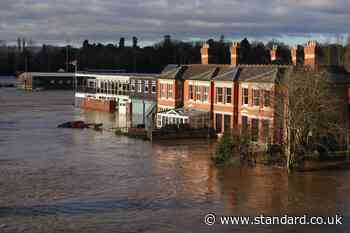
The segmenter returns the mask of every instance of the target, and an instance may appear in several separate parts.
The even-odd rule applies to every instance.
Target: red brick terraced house
[[[178,108],[183,105],[183,85],[184,81],[182,77],[183,72],[188,68],[184,66],[168,65],[162,72],[162,74],[158,77],[157,84],[157,111],[159,112],[172,109]]]
[[[221,72],[217,73],[219,74],[213,78],[213,99],[214,97],[213,106],[213,126],[219,134],[232,128],[236,128],[238,121],[238,87],[237,76],[239,72],[239,68],[231,65],[224,67],[220,67]]]
[[[277,93],[278,83],[284,76],[291,67],[285,66],[241,66],[240,69],[238,81],[238,126],[242,128],[250,127],[253,141],[264,143],[280,143],[282,137],[281,133],[282,123],[277,121],[280,112],[276,113],[276,99],[279,97]]]
[[[276,107],[276,94],[279,87],[278,83],[291,71],[296,68],[296,64],[290,65],[247,65],[239,64],[240,56],[240,48],[239,43],[233,43],[230,49],[231,55],[231,64],[224,65],[208,64],[208,58],[210,57],[208,44],[204,44],[201,50],[202,58],[202,64],[180,65],[182,66],[170,65],[164,69],[158,80],[158,111],[163,119],[157,128],[163,127],[167,124],[177,124],[184,122],[174,119],[177,117],[171,109],[179,109],[180,114],[179,117],[185,117],[187,112],[193,114],[194,111],[206,113],[209,117],[207,124],[195,124],[198,125],[205,125],[216,130],[217,133],[222,133],[233,128],[242,128],[249,127],[252,135],[252,140],[260,144],[281,143],[283,139],[283,122],[278,121]],[[316,71],[318,65],[317,52],[317,43],[314,41],[310,41],[305,48],[305,65],[311,69]],[[272,58],[272,62],[278,58],[277,47],[275,46],[271,50]],[[294,64],[297,59],[297,53],[292,48],[292,60]],[[189,116],[185,123],[191,123],[191,117]]]

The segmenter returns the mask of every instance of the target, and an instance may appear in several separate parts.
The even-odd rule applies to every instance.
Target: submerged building
[[[74,84],[74,73],[56,72],[23,72],[17,76],[17,81],[16,85],[18,89],[27,90],[55,90],[53,89],[60,90],[73,90]]]
[[[123,115],[127,115],[130,122],[130,127],[136,127],[140,125],[149,126],[152,124],[151,117],[156,113],[156,95],[157,91],[156,74],[115,73],[81,72],[76,73],[77,89],[75,95],[75,104],[81,108],[100,111],[113,112]]]

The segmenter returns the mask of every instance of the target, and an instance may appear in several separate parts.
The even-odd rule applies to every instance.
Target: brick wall
[[[108,100],[104,100],[96,99],[85,98],[82,102],[81,107],[84,109],[94,110],[108,112],[115,112],[116,108],[116,106],[115,101]]]
[[[262,143],[267,141],[264,136],[264,122],[269,121],[269,131],[268,142],[273,143],[277,140],[274,132],[275,126],[275,113],[274,109],[275,89],[275,84],[265,84],[249,83],[239,83],[238,98],[238,124],[240,128],[244,125],[242,121],[243,117],[247,117],[249,127],[252,127],[253,118],[254,119],[258,120],[258,142]],[[243,88],[248,88],[248,105],[243,105]],[[254,90],[259,92],[259,99],[258,106],[255,106],[253,102],[253,94]],[[269,100],[270,104],[268,108],[264,106],[264,99],[265,91],[269,91]]]

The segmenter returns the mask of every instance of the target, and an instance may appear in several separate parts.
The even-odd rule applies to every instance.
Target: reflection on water
[[[337,213],[349,217],[350,189],[348,170],[338,171],[288,174],[283,170],[265,167],[223,168],[218,170],[211,162],[210,158],[215,146],[214,142],[195,140],[169,141],[160,143],[152,143],[116,136],[110,131],[98,132],[87,129],[83,130],[57,129],[59,123],[72,120],[84,120],[89,122],[104,123],[104,128],[114,128],[122,125],[126,120],[114,114],[82,111],[73,107],[73,94],[69,92],[22,92],[3,88],[0,92],[0,232],[165,232],[343,232],[347,232],[349,224],[347,217],[345,226],[218,226],[208,227],[203,224],[203,216],[210,211],[222,215],[282,215],[287,213],[293,215],[311,214],[318,215],[332,215]]]

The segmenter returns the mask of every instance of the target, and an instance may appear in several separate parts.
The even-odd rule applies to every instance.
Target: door
[[[224,115],[224,131],[229,132],[231,128],[231,115]]]
[[[217,133],[221,133],[222,131],[222,114],[218,114],[217,112],[215,119],[216,119],[216,129]]]

